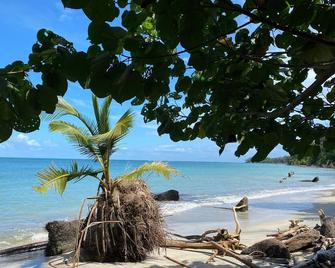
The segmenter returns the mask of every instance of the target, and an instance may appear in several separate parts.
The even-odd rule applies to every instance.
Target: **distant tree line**
[[[334,151],[326,152],[322,152],[318,155],[315,157],[309,156],[300,158],[297,156],[287,156],[271,158],[267,158],[260,163],[272,163],[281,164],[296,165],[317,166],[322,167],[335,168],[335,149]],[[249,160],[246,162],[250,162]]]

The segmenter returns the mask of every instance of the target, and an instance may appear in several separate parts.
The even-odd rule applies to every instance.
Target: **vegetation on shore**
[[[267,158],[261,162],[264,163],[273,163],[280,164],[297,165],[316,166],[320,167],[335,168],[335,151],[330,151],[332,152],[322,152],[318,155],[315,157],[310,156],[306,157],[300,158],[297,156],[287,156],[272,158]],[[249,159],[248,162],[250,162]]]

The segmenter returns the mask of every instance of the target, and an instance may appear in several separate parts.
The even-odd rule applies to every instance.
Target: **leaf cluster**
[[[53,112],[57,96],[66,93],[67,81],[78,82],[84,88],[88,88],[98,97],[110,96],[119,103],[129,100],[135,105],[143,105],[142,114],[146,122],[155,120],[159,123],[158,134],[168,134],[173,141],[207,138],[216,143],[221,154],[227,143],[238,142],[239,146],[235,154],[240,157],[254,147],[257,151],[252,161],[263,160],[273,148],[280,144],[291,154],[301,154],[316,155],[320,150],[320,140],[325,139],[330,150],[335,148],[334,124],[335,80],[331,78],[335,73],[335,32],[332,22],[335,18],[334,5],[328,1],[316,0],[277,1],[271,0],[260,1],[248,0],[243,1],[151,0],[114,1],[63,0],[64,7],[74,9],[84,13],[90,21],[87,31],[87,35],[90,45],[87,51],[77,52],[70,42],[47,30],[41,30],[37,36],[38,41],[30,55],[29,68],[41,74],[42,84],[29,90],[29,106],[34,107],[39,111]],[[16,109],[17,103],[10,102],[11,108]]]

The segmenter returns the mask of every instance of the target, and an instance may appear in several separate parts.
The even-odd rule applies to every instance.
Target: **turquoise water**
[[[271,164],[223,163],[195,162],[168,162],[182,173],[183,177],[173,178],[169,181],[154,176],[145,178],[154,193],[171,189],[177,189],[181,194],[181,200],[178,205],[174,202],[166,202],[161,204],[164,215],[169,215],[183,212],[193,208],[205,206],[214,206],[237,202],[243,195],[247,195],[250,199],[256,199],[290,193],[302,193],[322,189],[335,189],[335,170],[309,167],[301,167]],[[67,167],[72,160],[56,159],[36,159],[0,158],[0,248],[19,243],[44,240],[46,236],[43,226],[50,220],[71,219],[78,216],[81,201],[86,197],[95,195],[97,186],[96,181],[89,179],[74,184],[70,183],[62,197],[52,191],[45,194],[36,193],[32,190],[32,186],[37,184],[36,172],[43,169],[52,162],[61,167]],[[121,161],[115,160],[112,165],[111,174],[116,175],[145,163],[142,161]],[[291,170],[296,174],[285,183],[279,183],[280,179],[286,176]],[[304,183],[299,180],[310,179],[319,175],[320,183]],[[83,165],[95,163],[85,160],[79,160],[79,164]]]

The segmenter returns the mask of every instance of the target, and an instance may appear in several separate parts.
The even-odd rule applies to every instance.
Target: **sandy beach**
[[[248,212],[239,213],[239,219],[242,229],[241,242],[246,245],[250,245],[258,241],[265,239],[267,234],[275,233],[279,230],[283,230],[288,228],[290,219],[303,219],[305,224],[312,227],[319,222],[317,210],[323,208],[328,215],[335,215],[335,191],[312,191],[301,194],[288,194],[259,199],[250,201],[250,207]],[[140,263],[119,263],[111,264],[107,263],[103,264],[97,263],[81,263],[80,267],[94,268],[103,267],[132,267],[137,268],[152,267],[179,267],[181,266],[168,259],[165,256],[169,257],[191,267],[246,267],[234,259],[227,257],[222,257],[216,258],[216,261],[206,264],[207,259],[211,255],[211,251],[205,250],[190,250],[168,249],[161,249],[159,253],[154,253],[144,261]],[[223,204],[219,207],[204,207],[192,209],[184,212],[166,217],[166,230],[170,233],[177,233],[183,235],[200,234],[204,231],[209,229],[224,228],[233,231],[235,227],[231,210],[222,209],[228,205]],[[70,257],[67,254],[50,258],[45,258],[42,251],[28,254],[23,254],[4,258],[0,258],[0,267],[68,267],[63,261]],[[279,267],[278,264],[267,262],[254,261],[262,267]],[[301,260],[301,256],[293,255],[291,262]]]

